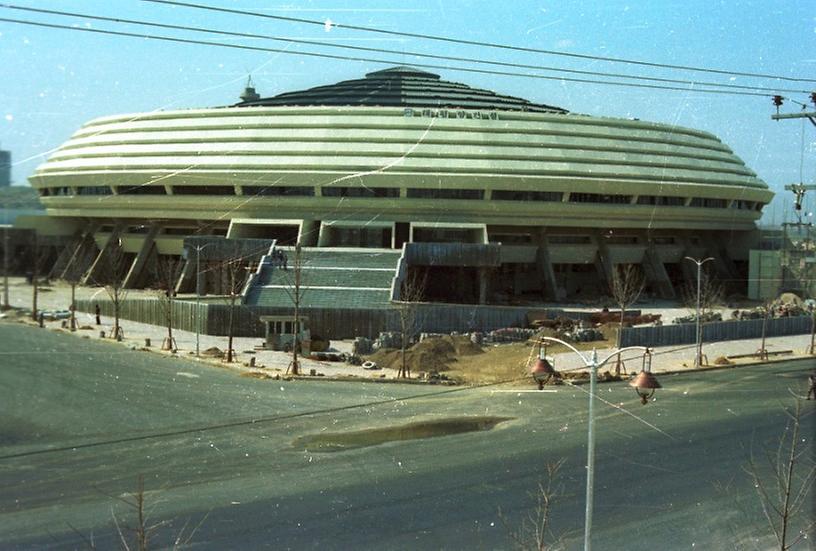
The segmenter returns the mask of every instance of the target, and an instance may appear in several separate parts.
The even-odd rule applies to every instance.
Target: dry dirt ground
[[[451,380],[467,384],[488,384],[507,381],[519,386],[532,386],[529,370],[539,350],[534,342],[477,346],[464,336],[445,336],[424,341],[413,346],[406,354],[406,363],[414,380],[436,371]],[[303,360],[306,374],[311,368],[332,378],[345,378],[394,380],[402,363],[402,355],[399,350],[382,350],[366,358],[375,361],[381,369],[370,371],[343,363]],[[259,365],[264,365],[267,369],[252,369],[243,365],[251,357],[242,351],[253,349],[260,339],[236,339],[235,349],[239,352],[239,362],[229,365],[245,376],[266,377],[284,373],[290,358],[284,353],[268,351],[253,353]],[[659,372],[689,370],[693,365],[693,346],[659,348],[655,350],[652,371]],[[712,365],[722,365],[717,360],[725,356],[749,355],[758,349],[759,339],[706,343],[704,350]],[[801,357],[810,342],[810,334],[768,339],[767,348],[774,353],[789,350],[794,353],[777,356],[779,360]],[[165,328],[123,321],[128,331],[125,346],[143,346],[145,337],[152,337],[154,353],[166,332]],[[56,282],[40,294],[40,308],[64,311],[70,302],[69,288]],[[602,359],[614,346],[618,324],[608,324],[600,328],[606,340],[575,344],[577,349],[587,351],[596,348]],[[31,308],[31,287],[21,278],[10,278],[11,303],[18,308]],[[557,371],[572,370],[582,366],[578,357],[561,346],[553,346],[546,353],[556,357]],[[174,331],[181,356],[189,357],[194,346],[194,333]],[[226,338],[201,335],[201,351],[213,347],[225,349]],[[84,287],[77,290],[77,298],[90,298],[104,290]],[[350,352],[351,341],[332,342],[332,347],[341,352]],[[627,372],[639,371],[641,362],[638,357],[626,361]],[[76,332],[77,336],[97,338],[99,327],[92,326],[91,330]],[[730,365],[756,363],[756,358],[746,357],[732,361]],[[92,316],[80,314],[79,325],[93,325]],[[216,358],[206,358],[202,354],[202,360],[221,367],[226,365]],[[60,322],[45,323],[50,329],[59,330]],[[658,311],[669,319],[673,316],[666,307]],[[7,321],[18,316],[20,312],[4,316]],[[600,374],[602,379],[610,367],[603,367]],[[552,336],[551,330],[544,329],[544,335]],[[103,319],[106,329],[110,320]]]
[[[433,372],[437,372],[452,380],[469,384],[486,384],[506,381],[527,383],[529,379],[529,370],[538,353],[538,345],[533,341],[504,344],[490,344],[482,346],[472,343],[467,336],[445,336],[425,339],[406,350],[406,365],[412,376],[421,377]],[[400,350],[380,350],[365,359],[377,362],[382,367],[398,370],[402,363],[402,355]],[[576,343],[578,350],[590,350],[594,347],[605,348],[614,346],[614,338],[596,342],[591,343]],[[564,346],[554,346],[547,349],[547,354],[567,352]]]

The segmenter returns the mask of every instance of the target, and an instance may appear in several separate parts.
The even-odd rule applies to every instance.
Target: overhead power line
[[[88,28],[8,18],[0,18],[2,22],[19,24],[38,27],[115,36],[154,40],[184,44],[212,46],[244,50],[347,61],[355,61],[390,65],[400,65],[401,61],[390,59],[380,59],[315,52],[298,51],[287,49],[243,45],[139,33]],[[666,90],[685,92],[761,97],[773,97],[767,93],[703,88],[692,88],[628,82],[598,80],[515,72],[421,63],[413,63],[414,67],[492,75],[518,77],[545,80],[636,88]]]
[[[392,397],[379,400],[295,413],[281,414],[230,421],[214,424],[189,427],[103,440],[77,443],[65,446],[43,448],[8,454],[0,456],[0,461],[64,452],[74,452],[79,449],[83,449],[160,439],[241,427],[253,426],[321,415],[396,403],[435,398],[447,395],[503,385],[529,379],[525,376],[488,383],[483,383],[470,386],[460,386],[444,390],[424,392],[402,397]]]
[[[764,87],[656,77],[652,77],[595,71],[562,68],[556,67],[486,60],[477,58],[450,56],[409,51],[398,51],[388,49],[340,44],[318,41],[250,33],[227,31],[223,30],[112,17],[108,17],[67,11],[27,7],[10,4],[0,4],[0,7],[15,10],[69,17],[78,17],[94,20],[167,29],[205,33],[223,36],[270,40],[274,41],[357,51],[409,56],[440,60],[462,62],[522,69],[529,69],[610,78],[622,78],[640,81],[714,87],[729,89],[749,90],[776,94],[780,92],[808,94],[809,90]]]
[[[596,61],[601,61],[651,67],[690,71],[724,75],[775,79],[793,82],[816,83],[816,79],[807,79],[767,74],[661,63],[621,58],[581,54],[552,50],[524,47],[489,42],[468,40],[442,36],[391,30],[355,25],[349,25],[331,22],[267,14],[249,11],[226,8],[172,0],[141,0],[147,2],[184,7],[291,22],[331,27],[396,36],[499,49],[530,53],[534,53]]]

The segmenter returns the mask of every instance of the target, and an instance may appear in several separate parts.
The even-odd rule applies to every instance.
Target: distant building
[[[6,187],[10,186],[11,182],[11,151],[0,150],[0,187]]]

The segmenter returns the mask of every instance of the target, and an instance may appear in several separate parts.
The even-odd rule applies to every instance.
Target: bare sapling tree
[[[161,349],[176,352],[177,346],[173,334],[173,323],[175,292],[175,288],[183,268],[183,262],[181,258],[167,255],[169,256],[160,256],[156,263],[156,284],[157,296],[160,303],[167,331],[167,335],[163,341]]]
[[[547,474],[545,479],[538,482],[537,490],[529,495],[535,499],[535,507],[522,521],[519,527],[510,523],[499,509],[499,517],[514,547],[522,551],[554,551],[564,548],[562,537],[556,537],[552,530],[551,521],[553,504],[562,493],[563,489],[557,482],[559,471],[565,460],[560,460],[546,465]]]
[[[35,231],[34,235],[31,259],[32,306],[31,313],[32,319],[36,321],[39,313],[38,302],[41,281],[40,277],[44,270],[44,266],[50,252],[43,242],[43,240]]]
[[[610,292],[617,305],[620,309],[620,325],[617,336],[617,347],[620,348],[626,308],[632,305],[638,300],[644,289],[646,281],[642,270],[637,266],[633,264],[625,264],[621,265],[616,265],[612,271],[612,276],[610,284]],[[619,377],[622,368],[625,368],[619,354],[615,367],[615,375]]]
[[[812,306],[811,315],[811,327],[810,344],[808,349],[808,353],[812,355],[816,355],[816,307]]]
[[[721,282],[715,278],[707,267],[703,266],[700,271],[699,294],[699,310],[700,320],[695,320],[697,333],[694,341],[701,344],[696,352],[697,356],[695,365],[701,366],[708,362],[702,351],[702,340],[703,325],[712,318],[712,314],[716,308],[722,306],[725,300],[725,288]],[[697,281],[687,280],[681,292],[682,300],[685,306],[696,316],[698,301],[698,294]]]
[[[723,305],[725,300],[725,289],[722,283],[713,276],[710,270],[705,266],[701,269],[700,280],[700,311],[702,319],[706,319],[717,308]],[[682,290],[682,295],[683,304],[692,312],[696,311],[697,299],[697,290],[696,281],[688,280]]]
[[[248,271],[245,265],[238,246],[236,246],[234,255],[225,264],[227,280],[228,307],[228,341],[225,359],[228,364],[234,361],[235,354],[233,345],[235,333],[235,319],[237,303],[247,279]]]
[[[147,502],[143,476],[139,475],[137,479],[137,490],[125,497],[111,496],[125,505],[131,514],[135,516],[135,525],[125,525],[112,509],[112,518],[119,541],[120,548],[124,551],[148,551],[151,547],[151,543],[159,530],[172,525],[172,520],[164,520],[151,522]],[[195,526],[188,530],[189,520],[181,527],[175,535],[170,546],[163,542],[160,547],[167,549],[177,550],[189,545],[198,530],[207,518],[208,514],[203,516],[200,522]],[[69,524],[70,528],[81,538],[88,549],[94,551],[98,548],[91,534],[90,538]]]
[[[127,257],[120,238],[108,248],[107,261],[107,282],[104,287],[106,292],[110,298],[113,310],[114,324],[111,333],[111,338],[118,340],[124,339],[124,332],[121,326],[121,310],[123,302],[127,295],[127,290],[125,287],[125,282],[128,268]]]
[[[298,242],[294,248],[294,257],[290,263],[283,252],[283,262],[281,267],[286,274],[285,279],[289,282],[284,288],[293,306],[293,328],[292,359],[287,367],[286,374],[298,375],[302,372],[298,356],[301,350],[301,344],[300,340],[302,307],[306,290],[303,279],[304,271],[307,261],[300,244]]]
[[[70,286],[71,292],[70,304],[69,308],[70,314],[70,318],[69,325],[70,331],[76,331],[77,327],[76,318],[76,289],[80,282],[83,275],[81,268],[78,263],[71,263],[62,275],[63,281]]]
[[[764,301],[760,307],[762,313],[761,336],[761,342],[760,347],[757,351],[757,356],[760,360],[767,361],[769,356],[769,353],[766,346],[768,321],[773,317],[774,310],[776,306],[776,302],[775,298],[769,298]]]
[[[410,368],[407,362],[406,353],[407,349],[416,336],[418,328],[418,304],[424,297],[427,275],[421,276],[416,272],[412,270],[402,283],[400,291],[400,301],[393,303],[398,317],[400,336],[401,363],[398,373],[398,378],[410,378]]]
[[[766,450],[767,467],[760,467],[752,453],[748,465],[745,469],[755,488],[766,521],[775,538],[780,551],[786,551],[793,548],[803,540],[813,538],[816,521],[806,513],[812,504],[812,490],[816,472],[816,463],[808,447],[809,439],[801,437],[802,401],[797,397],[793,411],[785,410],[788,421],[775,451]]]
[[[1,310],[5,311],[11,309],[9,291],[10,251],[9,228],[9,224],[4,224],[3,231],[3,300]]]

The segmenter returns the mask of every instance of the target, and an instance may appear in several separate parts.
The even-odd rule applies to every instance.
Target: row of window
[[[679,196],[665,196],[639,195],[634,202],[638,205],[667,206],[685,206],[687,201],[690,207],[705,208],[729,208],[761,211],[764,203],[752,201],[694,197],[689,199]],[[475,200],[485,200],[485,189],[406,188],[406,198],[419,199]],[[320,187],[322,197],[357,198],[400,198],[400,188],[393,188],[358,186],[349,187]],[[314,197],[316,188],[308,186],[243,186],[243,196],[270,197]],[[563,202],[564,192],[509,190],[494,190],[491,195],[492,200],[533,202]],[[633,195],[570,192],[566,202],[575,203],[606,204],[633,204]],[[227,185],[219,186],[208,186],[174,185],[171,192],[175,195],[211,195],[226,196],[235,195],[235,187]],[[138,186],[117,186],[118,195],[167,195],[165,187],[158,185],[142,185]],[[111,186],[87,186],[76,188],[77,195],[112,195]],[[39,189],[40,196],[67,196],[75,194],[69,186]]]
[[[553,245],[587,245],[593,243],[593,238],[589,235],[561,234],[547,235],[548,244]],[[531,234],[512,234],[490,233],[490,243],[501,243],[505,245],[512,244],[522,245],[531,244],[533,241]],[[641,243],[645,243],[644,239],[633,235],[605,235],[603,238],[605,243],[611,245],[635,245]],[[670,236],[658,236],[651,238],[651,242],[657,245],[672,245],[677,242],[675,238]]]

